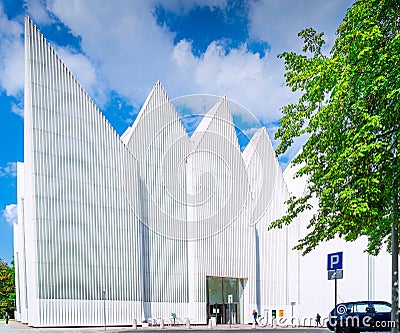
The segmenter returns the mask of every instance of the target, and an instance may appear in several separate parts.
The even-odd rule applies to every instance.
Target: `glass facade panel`
[[[229,278],[225,278],[223,279],[224,297],[224,302],[227,303],[228,303],[228,295],[232,295],[233,300],[231,301],[234,302],[238,302],[239,300],[238,296],[239,286],[239,279]]]
[[[219,303],[223,302],[222,285],[222,278],[214,277],[207,277],[208,302],[211,304],[214,303]]]

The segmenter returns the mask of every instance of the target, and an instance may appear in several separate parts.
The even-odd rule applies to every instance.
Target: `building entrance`
[[[217,324],[230,324],[228,323],[237,324],[242,323],[243,319],[243,315],[241,312],[243,308],[243,301],[244,279],[233,278],[213,277],[208,276],[207,279],[207,312],[208,320],[214,316]]]
[[[237,302],[233,303],[228,303],[230,304],[221,303],[209,304],[208,307],[208,316],[209,318],[214,317],[216,318],[216,324],[228,324],[231,322],[232,324],[236,324],[240,323],[240,319],[238,313],[239,304],[240,303]]]

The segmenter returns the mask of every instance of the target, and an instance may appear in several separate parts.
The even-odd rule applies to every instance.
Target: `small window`
[[[386,304],[373,303],[373,308],[374,306],[375,312],[385,313],[390,312],[391,312],[391,306],[390,306]]]
[[[369,309],[369,304],[367,303],[356,303],[358,304],[354,304],[355,308],[355,312],[358,313],[365,313],[370,312]]]

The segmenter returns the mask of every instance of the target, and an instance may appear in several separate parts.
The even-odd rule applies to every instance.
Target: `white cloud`
[[[17,163],[15,162],[8,162],[6,166],[5,167],[1,166],[0,167],[0,177],[16,177],[17,171]]]
[[[243,133],[248,137],[252,137],[257,131],[258,129],[259,131],[259,127],[253,127],[243,130]]]
[[[23,106],[22,106],[18,104],[12,103],[11,106],[11,111],[16,114],[22,117],[24,117],[24,110]]]
[[[82,37],[81,47],[98,69],[99,78],[106,86],[129,98],[134,106],[141,105],[154,83],[159,79],[164,83],[174,72],[170,68],[173,45],[172,41],[173,35],[163,28],[157,25],[152,13],[153,5],[150,1],[130,1],[118,0],[112,1],[100,0],[67,2],[58,0],[48,1],[48,6],[52,11],[64,24],[68,26],[75,35]]]
[[[204,56],[197,67],[195,74],[196,82],[203,90],[208,89],[219,95],[226,95],[231,99],[243,105],[258,117],[261,121],[270,122],[279,118],[280,114],[279,108],[290,99],[290,93],[288,89],[280,84],[283,79],[282,72],[272,67],[272,60],[268,53],[263,59],[257,54],[253,54],[246,51],[245,47],[231,51],[226,55],[222,48],[215,43],[211,43]]]
[[[340,1],[332,0],[299,0],[295,1],[289,0],[260,0],[251,3],[250,18],[250,22],[249,27],[251,36],[267,41],[272,46],[272,50],[274,54],[280,53],[284,51],[294,51],[299,52],[302,47],[302,42],[297,36],[298,32],[306,28],[312,27],[318,32],[324,31],[328,46],[332,46],[334,39],[335,31],[342,21],[345,15],[346,9],[350,7],[354,1],[352,0],[344,0]]]
[[[192,66],[194,65],[196,66],[198,62],[197,58],[193,55],[192,48],[192,43],[184,39],[177,43],[177,44],[173,49],[172,54],[172,58],[175,62],[178,68],[182,70],[191,70]]]
[[[249,109],[253,113],[263,122],[276,121],[281,115],[279,109],[294,97],[290,91],[283,83],[283,70],[269,53],[263,59],[257,54],[253,54],[247,51],[245,45],[238,49],[234,49],[226,53],[223,45],[216,42],[211,43],[204,54],[200,59],[193,56],[190,44],[186,41],[182,41],[175,46],[173,54],[177,76],[172,87],[180,86],[178,79],[187,83],[186,90],[191,93],[210,93],[220,95],[225,95]]]
[[[141,105],[152,86],[157,80],[161,80],[170,96],[174,97],[196,93],[202,93],[226,95],[244,105],[264,121],[269,122],[277,119],[281,116],[279,108],[291,101],[294,97],[284,85],[282,60],[276,59],[276,54],[284,50],[289,50],[300,43],[296,35],[302,27],[315,26],[334,31],[344,15],[345,7],[349,4],[348,0],[340,4],[333,0],[321,2],[314,0],[309,4],[302,0],[294,5],[292,1],[277,2],[270,0],[263,0],[251,3],[250,20],[250,33],[253,38],[265,40],[272,45],[271,53],[262,58],[247,51],[245,45],[227,53],[219,41],[212,42],[203,56],[199,58],[194,55],[189,41],[181,40],[177,45],[173,45],[173,34],[164,27],[158,26],[153,15],[154,6],[161,1],[132,1],[116,0],[112,2],[101,0],[92,0],[69,2],[58,0],[48,0],[47,7],[77,36],[82,38],[82,49],[96,66],[98,81],[103,82],[106,86],[129,98],[135,107]],[[227,3],[221,0],[184,1],[162,1],[164,6],[181,14],[196,5],[223,6]],[[94,70],[84,73],[91,85],[95,78]],[[84,86],[85,79],[79,79]]]
[[[53,22],[53,19],[50,17],[48,12],[46,8],[45,1],[43,0],[25,0],[25,6],[27,10],[27,12],[34,21],[38,24],[49,24]]]
[[[15,204],[8,204],[2,212],[4,218],[6,222],[12,226],[18,223],[18,212],[17,205]]]
[[[10,96],[21,97],[24,83],[24,63],[23,59],[24,55],[24,46],[22,36],[23,32],[23,28],[21,24],[13,20],[9,20],[4,12],[2,4],[0,2],[0,87]]]
[[[83,54],[64,48],[57,48],[58,53],[82,85],[100,106],[105,102],[105,91],[113,90],[129,99],[136,110],[142,104],[154,83],[160,79],[171,98],[193,94],[227,95],[229,99],[236,101],[247,108],[264,123],[276,122],[281,116],[280,108],[294,100],[296,96],[285,86],[283,60],[275,58],[278,53],[288,50],[299,51],[301,46],[297,33],[302,29],[310,26],[326,32],[330,45],[334,38],[334,32],[345,15],[345,10],[353,1],[319,0],[280,1],[262,0],[251,2],[249,20],[250,38],[265,40],[273,47],[263,58],[248,51],[245,45],[227,52],[221,41],[212,41],[201,58],[194,55],[190,41],[182,40],[174,45],[174,34],[165,27],[158,26],[154,16],[154,7],[159,3],[180,15],[197,5],[206,5],[211,8],[226,5],[226,0],[194,0],[189,2],[181,0],[139,0],[135,1],[117,0],[112,1],[102,0],[69,1],[57,0],[27,0],[27,6],[33,18],[45,22],[56,16],[68,27],[75,36],[80,37]],[[8,20],[3,13],[0,17],[0,32],[8,38],[0,42],[0,50],[5,56],[0,61],[0,84],[12,95],[23,90],[23,63],[22,26]],[[12,51],[5,47],[8,39]],[[21,59],[15,56],[16,52],[21,55]]]
[[[105,1],[90,1],[70,3],[58,0],[49,1],[49,7],[72,31],[76,35],[82,37],[82,49],[94,63],[99,64],[97,68],[98,80],[104,81],[108,89],[112,89],[129,98],[135,107],[141,105],[155,82],[160,79],[171,97],[200,93],[225,95],[247,107],[258,116],[268,121],[280,117],[279,109],[290,94],[286,88],[282,88],[283,78],[282,70],[276,71],[274,67],[283,67],[267,56],[262,58],[247,51],[245,45],[226,54],[223,45],[216,41],[210,44],[205,54],[200,59],[193,54],[191,43],[182,39],[177,45],[173,45],[173,34],[156,24],[152,12],[154,3],[146,1],[129,2],[121,0],[112,3]],[[210,6],[219,2],[209,1]]]
[[[22,102],[24,83],[24,56],[23,25],[17,20],[8,20],[0,2],[0,89],[4,89],[9,96],[15,97]],[[52,45],[65,63],[74,75],[80,82],[85,90],[94,97],[99,97],[97,101],[104,101],[104,97],[102,93],[102,85],[98,82],[95,68],[91,62],[85,55],[74,52],[67,48],[63,48]],[[35,23],[48,24],[54,21],[50,17],[43,0],[26,0],[25,4],[27,11],[35,21]],[[23,117],[23,108],[18,104],[12,103],[11,111]]]

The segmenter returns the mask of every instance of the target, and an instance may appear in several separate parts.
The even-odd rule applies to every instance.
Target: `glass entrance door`
[[[225,322],[228,324],[238,324],[239,322],[238,309],[239,305],[236,301],[236,303],[228,304],[226,304],[225,311]]]
[[[237,324],[241,322],[240,304],[242,304],[243,300],[244,280],[235,278],[207,277],[207,311],[208,319],[215,317],[217,324]]]
[[[216,303],[214,304],[209,304],[208,307],[208,319],[214,317],[215,317],[216,323],[217,324],[225,324],[226,317],[225,316],[225,305],[221,303]]]

